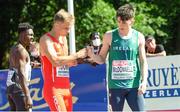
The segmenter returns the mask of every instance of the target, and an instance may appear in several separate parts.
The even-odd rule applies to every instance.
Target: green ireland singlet
[[[134,88],[139,87],[140,81],[140,68],[138,59],[139,55],[138,44],[138,31],[137,31],[133,29],[132,30],[128,36],[127,40],[120,37],[118,29],[116,29],[112,31],[112,40],[109,52],[108,72],[108,87],[111,88]]]

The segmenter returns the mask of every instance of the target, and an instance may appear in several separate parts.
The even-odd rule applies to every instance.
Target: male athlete
[[[69,67],[76,65],[77,65],[77,58],[83,58],[87,56],[87,54],[86,49],[83,49],[79,51],[79,52],[72,55],[68,55],[68,49],[67,40],[66,36],[68,35],[70,28],[74,23],[74,16],[65,11],[66,10],[60,9],[55,15],[52,30],[47,33],[43,35],[40,39],[40,52],[42,64],[42,72],[44,80],[43,94],[44,96],[45,101],[47,102],[49,106],[51,111],[72,111],[72,97],[70,89],[69,72]]]
[[[30,57],[28,51],[28,49],[34,37],[32,36],[34,35],[33,28],[29,23],[20,23],[18,27],[19,38],[17,44],[12,47],[10,51],[9,64],[10,64],[7,79],[7,95],[11,110],[12,111],[27,111],[32,108],[32,100],[30,96],[30,92],[28,87],[31,76],[31,72]]]
[[[95,55],[89,47],[88,50],[88,55],[96,62],[100,64],[105,63],[107,55],[109,52],[108,63],[108,71],[107,76],[108,80],[107,80],[109,96],[109,102],[112,108],[112,111],[122,111],[123,109],[125,98],[127,102],[132,110],[133,111],[143,111],[144,109],[144,104],[143,93],[145,93],[147,81],[147,64],[145,52],[145,42],[143,34],[132,28],[132,26],[134,22],[134,17],[135,13],[134,9],[131,4],[127,4],[122,6],[117,10],[117,11],[116,15],[118,24],[118,28],[115,29],[107,32],[104,36],[103,40],[103,44],[100,52],[99,55]]]

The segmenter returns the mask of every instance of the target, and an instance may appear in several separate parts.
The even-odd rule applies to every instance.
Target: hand
[[[77,58],[83,58],[87,57],[87,50],[88,49],[84,48],[80,50],[75,54],[77,54]]]
[[[84,60],[86,59],[82,58],[78,58],[77,61],[78,64],[80,64],[84,63]]]
[[[144,82],[142,82],[139,87],[138,90],[138,94],[140,95],[145,93],[146,89],[146,83]]]
[[[91,58],[87,58],[87,62],[92,64],[93,62],[94,64],[94,60]]]
[[[69,62],[67,64],[68,67],[76,66],[78,64],[77,60],[73,60],[75,61]]]
[[[41,63],[40,63],[36,61],[32,62],[31,61],[31,65],[33,68],[37,68],[41,66]]]
[[[27,109],[32,108],[33,102],[32,104],[32,100],[30,96],[26,96],[25,99],[25,108]]]
[[[91,65],[95,67],[97,65],[99,65],[90,58],[87,59],[87,60]]]

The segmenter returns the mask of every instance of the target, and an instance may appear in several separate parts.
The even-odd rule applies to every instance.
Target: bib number
[[[134,65],[132,60],[114,60],[112,63],[112,79],[116,80],[129,79],[133,79],[134,77],[133,71]]]
[[[14,84],[16,83],[12,81],[12,78],[15,72],[16,71],[10,70],[8,72],[7,81],[6,82],[7,86],[9,86],[13,84]]]
[[[69,67],[67,66],[58,66],[60,67],[56,67],[56,73],[57,75],[55,76],[60,77],[69,77]]]

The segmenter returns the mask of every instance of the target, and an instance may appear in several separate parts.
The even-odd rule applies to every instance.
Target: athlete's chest
[[[60,56],[67,56],[68,54],[68,49],[65,44],[56,43],[52,44],[54,45],[54,49],[55,49],[57,55]]]
[[[117,38],[112,40],[111,49],[113,51],[131,51],[135,50],[137,45],[135,44],[138,44],[134,41],[132,40],[134,39],[121,39]]]

